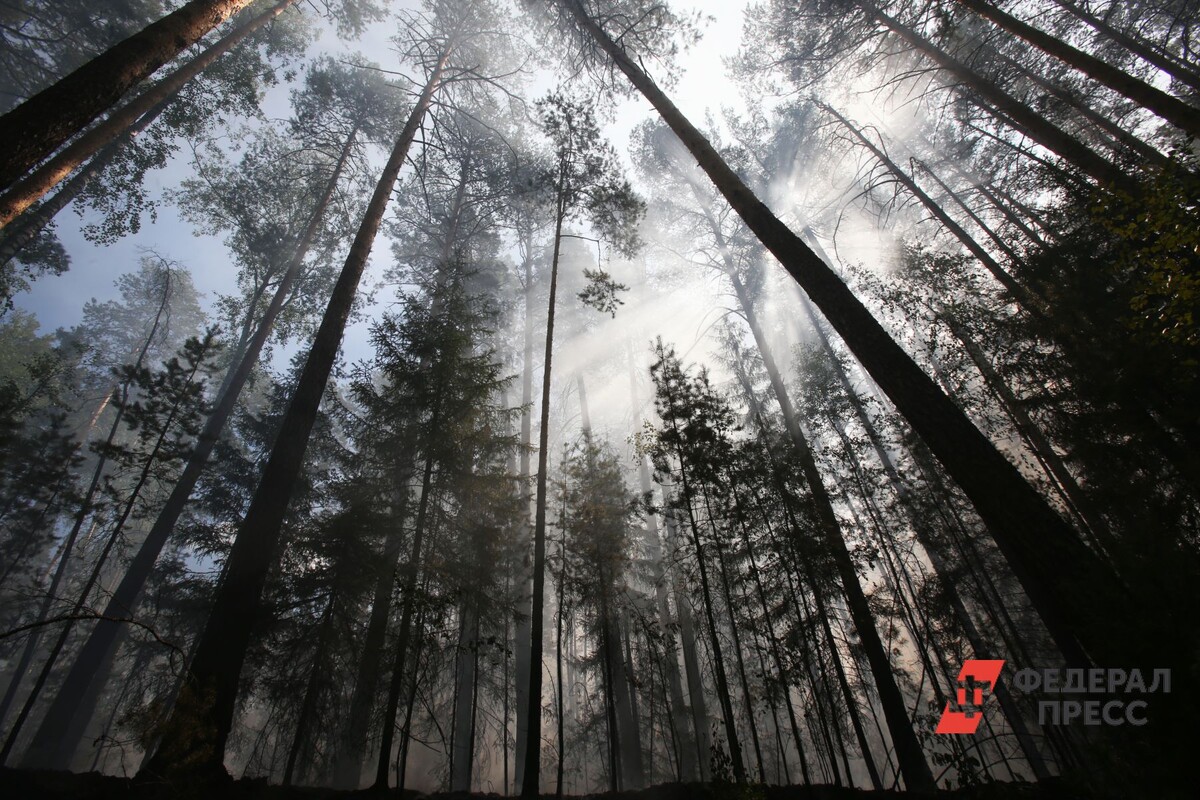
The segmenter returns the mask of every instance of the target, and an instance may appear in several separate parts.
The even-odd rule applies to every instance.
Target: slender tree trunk
[[[973,11],[1002,29],[1016,36],[1152,112],[1193,136],[1200,135],[1200,111],[1178,99],[1113,66],[1062,41],[1008,14],[985,0],[956,0],[959,4]]]
[[[1174,647],[1165,637],[1145,636],[1130,644],[1115,644],[1110,630],[1114,620],[1136,618],[1143,620],[1169,619],[1153,603],[1142,597],[1133,598],[1019,472],[902,349],[840,279],[748,189],[701,134],[609,36],[593,22],[578,0],[559,0],[659,112],[744,221],[804,289],[865,367],[974,503],[1062,651],[1074,665],[1088,663],[1088,652],[1100,663],[1147,663],[1170,655],[1146,652]]]
[[[103,617],[120,618],[134,613],[146,583],[217,443],[258,360],[259,356],[300,273],[306,256],[319,228],[350,154],[357,133],[353,129],[347,138],[329,179],[253,337],[226,377],[218,401],[209,416],[184,469],[116,589],[108,600]],[[100,689],[108,676],[108,670],[100,666],[110,664],[127,629],[123,624],[100,620],[79,653],[33,738],[26,760],[32,766],[54,769],[66,769],[82,738]]]
[[[605,642],[609,673],[612,682],[610,687],[617,725],[617,739],[620,764],[622,789],[626,791],[633,791],[643,788],[645,781],[637,718],[633,712],[634,703],[630,681],[622,655],[622,634],[616,613],[610,602],[607,607],[609,618],[604,621],[606,628]]]
[[[682,503],[686,511],[698,568],[703,602],[712,657],[717,697],[720,707],[736,783],[746,783],[746,776],[739,739],[736,728],[728,684],[712,600],[711,582],[709,578],[707,561],[698,523],[692,503],[695,496],[688,474],[688,466],[678,453],[680,464],[680,473],[683,492]]]
[[[699,780],[694,741],[690,733],[679,668],[676,639],[673,634],[669,605],[668,590],[657,518],[657,514],[647,514],[646,554],[653,576],[659,631],[663,637],[665,681],[667,685],[672,728],[676,739],[681,780],[687,782]],[[639,462],[639,472],[642,494],[647,495],[652,492],[651,476],[644,457]],[[633,407],[638,408],[635,400]]]
[[[313,343],[254,498],[229,556],[229,572],[220,588],[190,671],[190,679],[175,708],[202,707],[210,710],[214,734],[208,752],[195,753],[198,742],[184,740],[178,727],[167,735],[154,758],[141,769],[148,774],[158,774],[193,755],[206,765],[220,769],[226,740],[232,726],[238,679],[252,631],[253,619],[280,535],[284,513],[303,463],[303,456],[369,253],[402,165],[440,82],[450,54],[447,47],[433,69],[381,175]],[[205,692],[213,692],[212,700],[202,700]]]
[[[332,633],[332,626],[336,601],[335,596],[331,594],[322,616],[317,635],[317,645],[306,685],[301,707],[289,749],[282,782],[285,787],[292,785],[298,760],[302,752],[311,751],[309,743],[310,731],[317,710],[321,673],[321,662],[327,651]],[[309,760],[305,758],[306,766]]]
[[[194,0],[112,47],[4,115],[0,120],[0,187],[5,189],[25,172],[111,107],[132,88],[227,19],[250,4],[251,0]]]
[[[561,800],[564,789],[565,749],[566,744],[565,733],[565,718],[563,646],[565,604],[565,565],[566,561],[565,544],[565,535],[560,540],[560,570],[557,583],[557,597],[555,621],[556,625],[555,653],[556,659],[555,675],[557,684],[556,689],[556,704],[557,740],[555,796]]]
[[[756,561],[755,551],[749,530],[744,523],[740,527],[749,565],[749,572],[754,580],[756,594],[762,614],[762,622],[770,653],[774,662],[778,680],[783,690],[791,731],[801,766],[802,774],[805,786],[813,784],[808,761],[795,712],[790,696],[790,684],[775,629],[772,622],[761,571]],[[735,491],[733,497],[735,504],[740,504]],[[741,511],[739,507],[736,512],[741,516]]]
[[[700,668],[694,621],[690,603],[680,579],[677,575],[672,584],[680,630],[681,648],[683,655],[693,727],[696,735],[694,742],[699,779],[704,783],[710,780],[711,764],[710,760],[711,746],[706,698]],[[668,513],[665,518],[672,561],[678,550],[679,535],[674,518]]]
[[[528,738],[531,636],[532,632],[532,589],[533,567],[531,560],[531,550],[533,527],[530,511],[532,497],[530,493],[532,438],[533,378],[533,362],[534,356],[532,246],[529,236],[523,230],[524,301],[525,321],[522,379],[521,441],[519,478],[522,517],[525,529],[516,581],[516,617],[514,627],[514,671],[516,718],[514,748],[514,792],[520,792],[523,785],[525,762],[525,749]]]
[[[912,29],[886,14],[870,0],[854,0],[865,12],[877,20],[903,41],[915,48],[948,73],[964,83],[1007,117],[1026,135],[1094,179],[1102,185],[1128,187],[1133,181],[1114,164],[1096,153],[1077,139],[1054,125],[1028,106],[1012,96],[995,83],[931,43]]]
[[[4,227],[82,164],[136,123],[138,119],[161,102],[168,101],[184,86],[216,60],[279,15],[297,0],[281,0],[268,10],[240,26],[204,52],[111,114],[97,125],[88,130],[43,165],[39,166],[0,197],[0,228]],[[5,137],[8,133],[8,119],[42,97],[43,92],[0,119],[0,152],[6,152]],[[225,0],[222,6],[246,6],[247,2]],[[5,188],[19,176],[3,181]],[[21,171],[33,166],[39,158],[26,165]],[[4,161],[0,159],[0,170],[4,169]],[[63,80],[71,80],[77,72]]]
[[[549,423],[555,307],[563,222],[565,217],[564,198],[564,172],[560,166],[549,290],[543,366],[534,531],[533,585],[530,624],[529,691],[525,713],[526,718],[525,759],[521,782],[521,797],[530,800],[538,797],[540,785],[542,669],[547,499]]]
[[[1191,69],[1188,65],[1165,53],[1158,50],[1148,42],[1125,33],[1070,2],[1063,0],[1050,0],[1055,4],[1103,35],[1122,45],[1131,53],[1200,93],[1200,74]]]
[[[732,641],[745,710],[758,772],[758,782],[763,784],[767,781],[760,739],[745,663],[740,626],[731,590],[731,581],[723,547],[718,540],[714,542],[723,599],[730,617]]]
[[[420,498],[416,518],[411,553],[405,568],[405,580],[402,590],[403,602],[391,680],[384,710],[382,734],[373,788],[378,791],[386,790],[400,694],[403,689],[412,631],[412,620],[416,603],[416,595],[421,567],[423,539],[428,522],[428,512],[432,491],[432,480],[435,458],[430,452],[425,459]],[[435,433],[439,430],[438,412],[436,408],[428,430]],[[404,732],[407,738],[407,725]],[[414,665],[419,660],[414,658]],[[416,678],[414,666],[414,683]]]

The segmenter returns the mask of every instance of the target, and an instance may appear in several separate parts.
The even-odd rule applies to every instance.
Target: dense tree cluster
[[[683,781],[926,790],[1038,780],[1101,796],[1188,797],[1200,674],[1197,584],[1200,580],[1200,71],[1193,1],[761,0],[745,5],[739,50],[724,64],[749,108],[690,120],[671,99],[680,58],[713,45],[703,15],[641,0],[259,0],[82,3],[15,0],[0,11],[0,765],[129,774],[172,791],[219,789],[232,773],[296,785],[570,795]],[[1023,670],[1170,675],[1170,693],[1147,693],[1146,725],[1067,725],[1055,691],[1012,679]],[[31,307],[61,280],[111,268],[112,298],[83,303],[76,324],[46,334]],[[935,733],[943,712],[965,705],[958,672],[967,659],[1004,659],[974,736]],[[163,236],[133,264],[78,257],[146,234]],[[610,113],[635,95],[654,109],[620,142]],[[1128,701],[1110,686],[1077,696],[1088,703]],[[222,247],[189,253],[180,230]]]

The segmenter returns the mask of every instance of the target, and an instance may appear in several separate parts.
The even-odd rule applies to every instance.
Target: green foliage
[[[585,304],[601,313],[608,313],[615,319],[617,308],[625,302],[620,298],[619,292],[628,291],[629,287],[616,281],[610,274],[601,270],[584,269],[584,275],[588,282],[587,287],[576,296]]]
[[[1093,221],[1112,237],[1110,270],[1113,278],[1128,293],[1129,315],[1124,322],[1132,332],[1151,346],[1167,346],[1186,354],[1180,365],[1189,369],[1200,365],[1200,175],[1196,158],[1175,160],[1170,170],[1153,175],[1142,186],[1136,197],[1127,192],[1116,191],[1104,192],[1090,209]]]

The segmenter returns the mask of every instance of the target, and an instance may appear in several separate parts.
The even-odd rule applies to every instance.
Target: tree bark
[[[227,19],[250,4],[253,0],[194,0],[112,47],[4,115],[0,120],[0,188],[5,190],[22,175],[111,107],[132,88]]]
[[[276,5],[234,30],[204,52],[111,114],[36,169],[0,197],[0,229],[6,226],[88,159],[99,152],[161,103],[168,102],[189,82],[220,57],[279,15],[297,0],[280,0]]]
[[[87,187],[137,135],[148,128],[168,107],[172,98],[168,98],[141,116],[128,130],[108,144],[53,195],[35,208],[27,210],[5,227],[0,242],[0,266],[6,265],[20,254],[55,217],[81,194]]]
[[[152,775],[167,771],[192,756],[201,764],[220,771],[225,743],[232,725],[239,677],[268,570],[278,544],[285,510],[303,463],[303,457],[366,262],[395,183],[416,134],[439,86],[449,57],[448,47],[435,64],[381,175],[318,330],[254,498],[229,555],[229,570],[220,588],[176,709],[197,706],[211,713],[212,751],[196,753],[199,742],[184,740],[178,727],[168,731],[157,753],[140,771]],[[213,692],[211,699],[203,699],[204,692]]]

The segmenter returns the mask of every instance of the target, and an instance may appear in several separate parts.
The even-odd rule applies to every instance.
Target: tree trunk
[[[706,699],[700,668],[694,621],[690,604],[681,580],[677,575],[672,586],[679,621],[681,645],[684,661],[693,726],[696,735],[695,742],[699,779],[707,783],[711,778],[711,764],[710,760],[711,746]],[[678,550],[678,531],[673,517],[668,513],[666,519],[670,552],[673,560]]]
[[[956,0],[959,4],[973,11],[1002,29],[1016,36],[1161,117],[1192,136],[1200,135],[1200,111],[1178,99],[1091,55],[1079,50],[1060,40],[1008,14],[985,0]]]
[[[522,375],[522,394],[520,468],[518,476],[525,535],[521,543],[519,569],[516,576],[516,614],[513,637],[516,720],[514,746],[514,792],[520,792],[523,785],[525,762],[525,749],[528,739],[531,636],[532,632],[532,584],[533,570],[530,547],[533,529],[530,513],[531,495],[529,491],[531,474],[534,339],[532,306],[533,286],[531,243],[526,232],[522,232],[523,247],[525,324]]]
[[[366,262],[396,180],[418,129],[438,87],[449,57],[448,47],[432,70],[385,167],[346,260],[289,406],[254,498],[229,555],[229,570],[217,596],[190,671],[190,679],[175,707],[205,707],[211,714],[213,740],[210,752],[196,753],[197,747],[209,744],[184,739],[180,728],[168,732],[160,749],[141,772],[157,774],[193,756],[202,764],[220,769],[226,740],[232,725],[239,677],[266,577],[279,540],[284,513],[303,463],[304,454]],[[202,699],[206,692],[213,692],[211,699]]]
[[[622,655],[622,632],[611,603],[607,603],[607,618],[603,622],[606,628],[605,645],[611,683],[610,688],[616,717],[618,750],[620,761],[622,790],[633,791],[643,788],[645,781],[637,718],[634,714],[630,681]]]
[[[541,742],[542,666],[545,568],[549,425],[555,307],[563,223],[565,215],[563,183],[565,179],[560,165],[549,291],[543,367],[534,532],[533,587],[530,620],[529,692],[525,711],[526,725],[524,769],[521,778],[521,798],[536,799],[539,795]]]
[[[944,227],[969,251],[1025,310],[1040,317],[1045,313],[1044,303],[1034,296],[1011,275],[964,229],[937,203],[916,184],[915,180],[897,166],[886,153],[836,110],[821,101],[814,101],[818,106],[837,119],[921,204]]]
[[[1097,154],[1080,141],[1051,123],[1035,111],[1009,94],[995,83],[922,37],[915,31],[889,16],[870,0],[854,0],[868,15],[876,19],[902,40],[922,53],[941,68],[968,86],[1010,119],[1026,135],[1094,179],[1102,185],[1129,187],[1132,181],[1118,166]]]
[[[119,43],[21,104],[0,118],[0,189],[6,189],[32,167],[49,156],[61,145],[114,105],[131,89],[230,17],[250,4],[252,0],[194,0]]]
[[[584,28],[609,55],[663,117],[748,226],[797,281],[844,339],[847,345],[971,499],[1053,635],[1057,645],[1073,664],[1088,664],[1088,653],[1100,663],[1161,663],[1164,653],[1146,655],[1146,651],[1171,646],[1160,637],[1147,636],[1127,645],[1115,644],[1111,632],[1114,620],[1163,618],[1158,609],[1142,598],[1132,599],[1117,580],[1028,482],[890,336],[845,284],[745,186],[707,141],[614,41],[590,19],[578,0],[561,0]]]
[[[746,783],[746,776],[739,739],[736,728],[728,684],[713,605],[711,585],[708,575],[708,567],[699,527],[692,504],[694,494],[688,474],[688,466],[680,455],[680,475],[683,492],[682,503],[686,512],[700,578],[701,590],[712,657],[717,697],[720,707],[736,783]]]
[[[722,596],[730,618],[732,642],[749,730],[751,734],[751,742],[754,749],[756,764],[758,768],[758,783],[766,783],[766,777],[761,745],[745,663],[740,626],[731,590],[731,581],[724,551],[720,541],[716,539],[714,543],[721,586]]]
[[[317,709],[321,671],[321,661],[325,656],[332,631],[332,623],[334,618],[335,596],[331,594],[321,619],[317,636],[317,645],[306,685],[301,707],[289,749],[281,786],[287,787],[292,785],[297,761],[303,751],[311,753],[309,741],[310,731]],[[306,758],[302,767],[311,766],[311,758]]]
[[[357,133],[353,129],[348,136],[329,179],[253,337],[225,380],[218,401],[209,416],[184,469],[116,589],[108,600],[103,617],[120,618],[134,613],[146,583],[217,443],[258,360],[259,356],[298,277],[348,159]],[[26,761],[50,769],[66,769],[82,738],[100,688],[108,676],[108,670],[99,667],[110,663],[127,629],[121,624],[101,619],[97,624],[78,655],[33,738]]]
[[[1050,0],[1055,4],[1100,33],[1125,47],[1129,52],[1190,87],[1195,91],[1200,92],[1200,75],[1187,65],[1171,56],[1155,49],[1154,46],[1145,41],[1120,31],[1103,20],[1064,0]]]
[[[239,27],[191,61],[117,110],[34,170],[0,197],[0,228],[5,227],[88,159],[112,144],[158,106],[170,102],[184,86],[220,57],[278,16],[297,0],[281,0],[277,5]]]
[[[464,603],[461,611],[459,636],[455,662],[456,688],[453,721],[450,792],[470,792],[473,758],[474,704],[473,700],[477,683],[476,668],[476,656],[479,644],[479,616],[470,599]]]
[[[36,207],[23,213],[4,228],[0,244],[0,266],[6,265],[20,254],[57,215],[80,195],[84,190],[135,137],[147,129],[169,106],[173,97],[160,102],[144,114],[120,136],[109,143],[52,196]]]
[[[1167,166],[1171,162],[1159,150],[1126,130],[1118,124],[1092,107],[1086,100],[1079,97],[1072,91],[1048,79],[1021,62],[998,51],[993,51],[1000,60],[1017,71],[1026,79],[1050,95],[1068,106],[1089,122],[1108,135],[1116,145],[1123,146],[1140,156],[1148,164],[1160,168]]]

